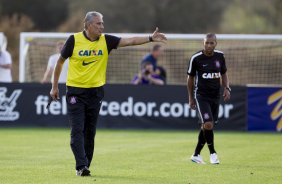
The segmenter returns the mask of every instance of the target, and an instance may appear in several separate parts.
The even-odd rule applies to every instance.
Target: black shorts
[[[210,122],[217,123],[218,119],[219,105],[219,99],[214,99],[207,97],[203,97],[199,95],[197,95],[195,99],[196,99],[197,109],[198,115],[201,123]]]

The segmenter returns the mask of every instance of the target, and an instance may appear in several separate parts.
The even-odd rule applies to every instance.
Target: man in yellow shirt
[[[92,160],[94,149],[94,140],[96,132],[97,119],[101,105],[101,102],[104,96],[103,86],[106,81],[106,69],[108,61],[108,56],[112,49],[116,49],[120,47],[139,45],[151,42],[165,42],[166,38],[164,34],[159,32],[157,27],[152,35],[145,37],[119,38],[111,35],[103,34],[104,25],[103,16],[101,13],[93,11],[86,14],[84,21],[84,31],[71,35],[67,40],[61,52],[61,55],[57,62],[54,73],[54,79],[50,93],[53,100],[58,100],[59,98],[58,81],[64,61],[68,58],[69,60],[69,65],[66,86],[67,84],[67,102],[68,114],[71,127],[71,146],[76,162],[76,174],[79,176],[90,176],[90,172],[89,168]]]

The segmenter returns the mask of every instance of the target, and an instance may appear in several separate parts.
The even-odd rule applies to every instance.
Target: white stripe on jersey
[[[219,53],[224,54],[222,51],[218,50],[215,50],[213,51]]]
[[[202,54],[202,52],[198,52],[200,53],[197,53],[193,55],[192,56],[190,60],[190,63],[189,68],[187,72],[190,73],[191,73],[192,67],[192,62],[194,61],[195,57],[196,57]]]
[[[198,87],[198,71],[196,71],[196,76],[195,85],[194,94],[194,98],[196,98]]]

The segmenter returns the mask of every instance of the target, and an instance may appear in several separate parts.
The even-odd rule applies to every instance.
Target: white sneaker
[[[219,164],[220,163],[218,159],[218,157],[216,153],[214,153],[210,155],[210,163],[213,164]]]
[[[202,156],[198,154],[197,156],[192,155],[191,157],[191,161],[196,163],[199,164],[205,164],[205,162],[204,162],[202,157],[200,157]]]

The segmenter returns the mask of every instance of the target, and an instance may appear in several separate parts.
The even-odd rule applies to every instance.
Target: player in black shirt
[[[219,164],[217,154],[214,148],[214,139],[213,128],[218,119],[218,111],[219,107],[220,91],[221,84],[220,77],[222,80],[222,85],[224,88],[223,96],[225,101],[230,100],[230,94],[231,90],[229,86],[229,82],[227,74],[227,69],[225,64],[225,60],[223,52],[215,50],[217,43],[216,35],[212,33],[208,33],[204,40],[204,50],[198,52],[194,54],[191,58],[188,69],[187,73],[188,75],[187,79],[187,83],[189,99],[189,104],[192,109],[197,109],[200,120],[202,124],[200,132],[198,138],[198,143],[196,147],[195,151],[191,158],[192,161],[198,163],[204,163],[200,153],[206,142],[210,152],[210,162],[213,164]]]

